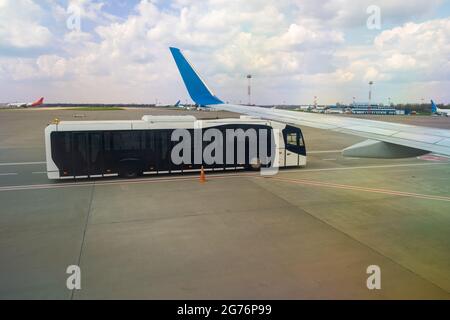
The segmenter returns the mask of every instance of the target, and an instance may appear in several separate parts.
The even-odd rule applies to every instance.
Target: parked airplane
[[[450,116],[450,109],[441,109],[437,107],[433,100],[431,100],[432,110],[432,114],[434,114],[444,116]]]
[[[343,108],[327,108],[326,110],[325,108],[325,113],[328,114],[343,114],[344,112]]]
[[[201,110],[201,108],[198,108],[194,106],[185,105],[181,104],[181,101],[180,100],[173,106],[181,109],[189,110],[187,111],[194,110]]]
[[[44,97],[43,97],[38,100],[34,102],[26,103],[11,103],[7,104],[7,107],[14,108],[22,108],[35,107],[40,106],[44,104]]]
[[[170,48],[171,52],[187,89],[192,99],[199,105],[209,108],[228,111],[285,123],[296,126],[306,126],[360,136],[369,139],[343,150],[343,156],[375,158],[400,158],[411,157],[426,154],[431,152],[450,156],[450,130],[438,129],[363,119],[341,117],[337,116],[309,113],[301,113],[293,111],[263,108],[261,107],[226,104],[212,92],[186,59],[178,48]]]
[[[325,107],[319,106],[317,106],[313,108],[312,107],[311,112],[316,113],[325,113],[325,109],[326,111]]]

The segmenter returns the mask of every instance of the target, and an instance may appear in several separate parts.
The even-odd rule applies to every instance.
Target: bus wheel
[[[259,158],[255,158],[257,159],[252,159],[252,160],[248,168],[253,171],[257,171],[261,170],[262,164],[261,166],[261,162]]]
[[[121,177],[131,179],[136,178],[139,176],[140,172],[134,167],[130,166],[125,166],[121,171],[120,175]]]

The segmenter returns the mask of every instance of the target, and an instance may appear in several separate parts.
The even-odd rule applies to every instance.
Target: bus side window
[[[169,130],[163,130],[159,132],[160,134],[160,138],[161,148],[160,153],[161,151],[161,158],[164,160],[166,160],[169,155],[169,151],[171,140],[170,134],[171,136],[171,134]]]
[[[128,132],[113,132],[113,149],[116,151],[128,151],[132,150],[133,151],[140,150],[141,148],[141,140],[139,135],[142,133],[138,132],[135,132],[132,131]]]
[[[104,151],[109,151],[107,152],[111,151],[112,147],[111,149],[111,133],[109,132],[104,132]]]
[[[91,158],[91,163],[93,163],[97,162],[98,159],[101,154],[102,141],[101,134],[102,133],[91,133],[90,136],[91,150],[90,154]]]
[[[87,161],[88,160],[87,153],[87,134],[85,133],[77,133],[75,136],[75,149],[78,155],[83,161]]]
[[[138,131],[140,143],[140,148],[143,152],[144,151],[147,149],[146,139],[147,141],[146,136],[146,132],[144,131]]]
[[[299,145],[300,147],[304,147],[305,146],[304,142],[303,137],[304,136],[300,135],[299,140]]]
[[[52,157],[58,167],[69,168],[71,163],[72,155],[72,132],[55,132],[51,134],[52,152]]]
[[[155,132],[151,130],[148,130],[146,133],[146,141],[145,146],[146,144],[146,149],[152,152],[156,152],[155,136]]]
[[[120,132],[112,132],[112,148],[114,151],[118,151],[122,150],[122,133]]]
[[[72,151],[72,136],[70,132],[66,132],[65,134],[64,132],[64,148],[66,155],[70,155]]]
[[[288,133],[287,136],[287,144],[293,146],[298,146],[299,144],[298,145],[297,133]]]

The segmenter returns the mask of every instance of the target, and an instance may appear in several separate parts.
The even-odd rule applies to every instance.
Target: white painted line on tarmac
[[[18,166],[35,165],[46,164],[46,162],[18,162],[16,163],[0,163],[0,166]]]
[[[33,172],[31,173],[37,175],[42,174],[47,174],[47,172]]]
[[[0,176],[14,176],[18,175],[18,173],[0,173]]]
[[[417,198],[418,199],[422,199],[440,201],[450,202],[450,197],[446,196],[423,194],[413,193],[394,190],[382,189],[376,188],[372,188],[349,185],[330,183],[319,181],[300,179],[293,179],[277,177],[270,178],[279,181],[287,182],[302,185],[306,185],[316,187],[321,187],[339,189],[361,192],[384,194],[396,196]]]
[[[307,155],[310,154],[319,154],[336,153],[340,153],[343,151],[341,150],[331,150],[315,151],[308,151],[307,149]]]
[[[98,186],[121,185],[137,184],[150,183],[173,182],[186,181],[197,181],[200,179],[194,175],[189,177],[166,177],[158,178],[136,179],[123,180],[109,181],[89,181],[88,179],[84,180],[87,182],[71,182],[65,183],[61,182],[57,182],[53,184],[44,184],[22,185],[0,187],[0,192],[9,191],[31,190],[48,189],[70,188],[75,187],[91,187]],[[225,174],[223,175],[216,175],[210,176],[210,180],[216,179],[231,178],[239,176],[250,175],[248,174]],[[251,175],[256,176],[256,174],[254,173]]]
[[[327,159],[322,159],[322,161],[335,161],[338,159],[334,158],[331,158]]]
[[[156,183],[171,182],[190,181],[194,182],[199,180],[197,176],[174,176],[170,177],[152,177],[140,179],[105,181],[99,180],[95,181],[85,180],[85,182],[61,182],[61,181],[51,184],[20,185],[0,187],[0,192],[13,191],[29,190],[69,188],[78,187],[88,187],[101,186],[120,185],[139,184]],[[429,162],[425,163],[402,164],[386,165],[361,166],[357,167],[344,167],[317,169],[292,169],[280,171],[280,174],[296,172],[302,173],[309,172],[334,171],[349,170],[372,169],[394,168],[403,167],[431,166],[448,165],[448,163],[442,163]],[[235,178],[241,177],[242,178],[248,177],[271,178],[270,176],[266,177],[262,176],[258,173],[246,172],[234,173],[212,174],[209,175],[208,179],[213,180]]]
[[[38,162],[18,162],[4,163],[0,163],[0,166],[20,166],[35,165],[39,165],[46,164],[46,162],[44,161],[40,161]],[[321,151],[307,151],[307,154],[319,154],[336,153],[340,153],[343,151],[341,150],[325,150]]]
[[[423,166],[444,165],[449,165],[450,163],[444,163],[429,162],[425,163],[401,164],[383,165],[361,166],[345,167],[314,169],[289,169],[286,171],[280,171],[280,173],[287,172],[310,172],[333,171],[350,170],[371,169],[381,169],[386,168],[409,167]]]

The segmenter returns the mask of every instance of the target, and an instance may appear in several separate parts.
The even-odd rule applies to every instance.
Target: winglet
[[[433,100],[431,100],[432,112],[433,113],[437,113],[438,111],[438,109],[436,105]]]
[[[191,97],[195,103],[201,106],[214,105],[219,104],[223,104],[223,101],[222,101],[214,95],[192,66],[184,56],[181,51],[177,48],[169,47],[187,89]]]

